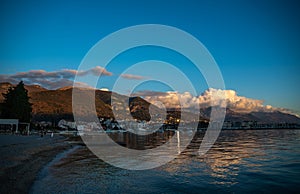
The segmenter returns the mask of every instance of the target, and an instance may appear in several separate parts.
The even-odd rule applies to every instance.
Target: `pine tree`
[[[21,81],[17,86],[9,88],[7,93],[1,95],[5,96],[4,97],[4,101],[2,105],[2,109],[1,113],[3,118],[12,119],[19,119],[20,122],[30,122],[32,109],[32,105],[29,101],[28,91],[25,89],[23,81]]]

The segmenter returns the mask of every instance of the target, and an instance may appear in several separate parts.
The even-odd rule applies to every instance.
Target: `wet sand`
[[[43,137],[35,135],[29,136],[5,135],[0,135],[0,182],[1,180],[0,189],[0,193],[28,193],[30,189],[40,170],[48,163],[58,154],[73,147],[74,146],[66,141],[66,138],[55,134],[52,139],[49,134]]]

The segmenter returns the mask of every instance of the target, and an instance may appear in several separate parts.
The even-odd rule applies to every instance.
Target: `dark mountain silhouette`
[[[25,87],[28,91],[30,97],[30,101],[33,105],[33,121],[57,121],[61,119],[73,120],[72,107],[72,87],[66,87],[55,90],[49,90],[37,85],[26,85]],[[144,120],[148,121],[151,117],[149,111],[150,103],[139,97],[130,97],[128,102],[128,96],[122,95],[108,91],[96,90],[80,88],[74,88],[80,91],[80,94],[84,100],[85,95],[95,95],[95,101],[97,116],[105,118],[115,118],[112,109],[116,104],[119,109],[127,109],[129,104],[129,110],[132,117],[139,120]],[[225,120],[234,122],[251,121],[256,121],[260,123],[295,123],[300,124],[300,119],[294,115],[289,114],[277,111],[278,112],[257,112],[243,113],[235,112],[227,108]],[[181,109],[168,109],[167,116],[168,119],[172,118],[174,120],[180,119],[181,114]],[[209,120],[211,108],[202,108],[200,112],[200,120]],[[9,87],[14,86],[14,85],[6,82],[4,83],[0,83],[0,93],[6,93]],[[159,114],[163,114],[161,109],[155,106],[152,106],[152,114],[158,115]],[[87,114],[92,111],[88,108],[84,107],[82,109],[82,114]],[[116,115],[120,119],[126,118],[126,115]],[[3,102],[3,96],[0,94],[0,102]],[[193,113],[187,113],[192,117],[193,117]],[[111,104],[111,99],[113,99],[114,105]],[[182,110],[186,112],[188,110]]]
[[[30,102],[34,105],[32,106],[33,110],[33,121],[39,121],[43,120],[50,121],[63,119],[73,120],[72,111],[72,87],[66,87],[55,90],[48,90],[37,85],[28,85],[24,88],[27,88],[30,99]],[[114,118],[114,116],[111,107],[111,102],[112,92],[106,91],[78,88],[74,88],[79,91],[79,95],[81,95],[84,100],[85,95],[95,95],[95,104],[97,115],[98,117],[109,118]],[[133,118],[140,120],[150,120],[150,115],[148,110],[150,103],[139,97],[133,97],[129,99],[130,106],[129,110]],[[114,102],[121,103],[128,102],[128,97],[119,94],[113,93]],[[14,86],[13,84],[7,83],[0,83],[0,93],[6,93],[9,87]],[[91,112],[88,108],[82,109],[82,114],[85,114]],[[160,113],[162,111],[158,108],[154,106],[154,112]],[[0,101],[1,102],[4,100],[1,94]],[[123,115],[119,115],[118,118],[122,118]]]
[[[0,101],[3,101],[4,97],[3,99],[2,93],[6,93],[9,88],[11,87],[15,87],[16,85],[17,84],[13,84],[6,82],[2,82],[4,83],[0,83]],[[37,92],[46,91],[48,90],[38,85],[25,85],[25,89],[29,90],[28,91],[29,96],[32,93]]]
[[[294,115],[289,114],[278,111],[270,112],[259,112],[241,113],[235,112],[230,109],[227,108],[226,111],[225,121],[239,122],[248,121],[255,121],[259,123],[293,123],[300,124],[300,118]],[[201,116],[207,119],[209,119],[211,110],[211,106],[210,108],[207,108],[201,109]]]

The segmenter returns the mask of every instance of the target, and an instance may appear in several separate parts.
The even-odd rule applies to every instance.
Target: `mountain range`
[[[32,114],[33,116],[32,121],[50,121],[62,119],[73,120],[72,105],[72,87],[65,87],[54,90],[49,90],[38,85],[25,85],[25,87],[28,91],[33,110]],[[278,111],[266,112],[262,111],[256,112],[238,112],[227,108],[225,120],[234,122],[251,121],[255,121],[259,123],[293,123],[300,124],[300,118],[291,114]],[[112,95],[116,104],[124,104],[129,97],[126,96],[108,91],[85,89],[75,88],[83,91],[92,91],[91,95],[95,94],[95,101],[97,116],[105,118],[113,118],[114,116],[112,109],[111,102]],[[149,111],[149,107],[151,104],[139,96],[129,98],[129,109],[133,118],[140,120],[144,120],[148,121],[151,117]],[[200,120],[209,120],[211,107],[202,108],[200,112]],[[180,110],[176,109],[168,109],[167,119],[174,118],[180,118]],[[8,82],[0,83],[0,94],[6,93],[9,87],[13,87],[14,85]],[[163,110],[153,105],[151,108],[151,114],[162,114]],[[123,119],[125,115],[118,115],[117,119]],[[0,102],[3,102],[3,96],[0,95]],[[186,114],[194,114],[189,112]]]

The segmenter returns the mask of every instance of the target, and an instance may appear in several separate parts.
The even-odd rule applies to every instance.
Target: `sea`
[[[103,161],[97,157],[84,145],[76,145],[72,148],[58,155],[40,171],[36,180],[30,189],[30,193],[300,193],[300,130],[278,129],[274,130],[225,130],[221,132],[217,140],[209,151],[204,155],[198,155],[194,153],[198,150],[203,137],[204,132],[197,132],[189,146],[184,150],[173,160],[163,165],[153,169],[143,170],[127,170],[113,166]],[[120,141],[125,139],[120,145],[134,149],[134,144],[138,150],[145,145],[158,146],[166,142],[165,137],[170,137],[177,132],[164,132],[159,134],[155,134],[150,138],[139,138],[129,145],[125,144],[124,142],[131,142],[130,136],[123,133],[115,133],[111,135],[112,139]]]

